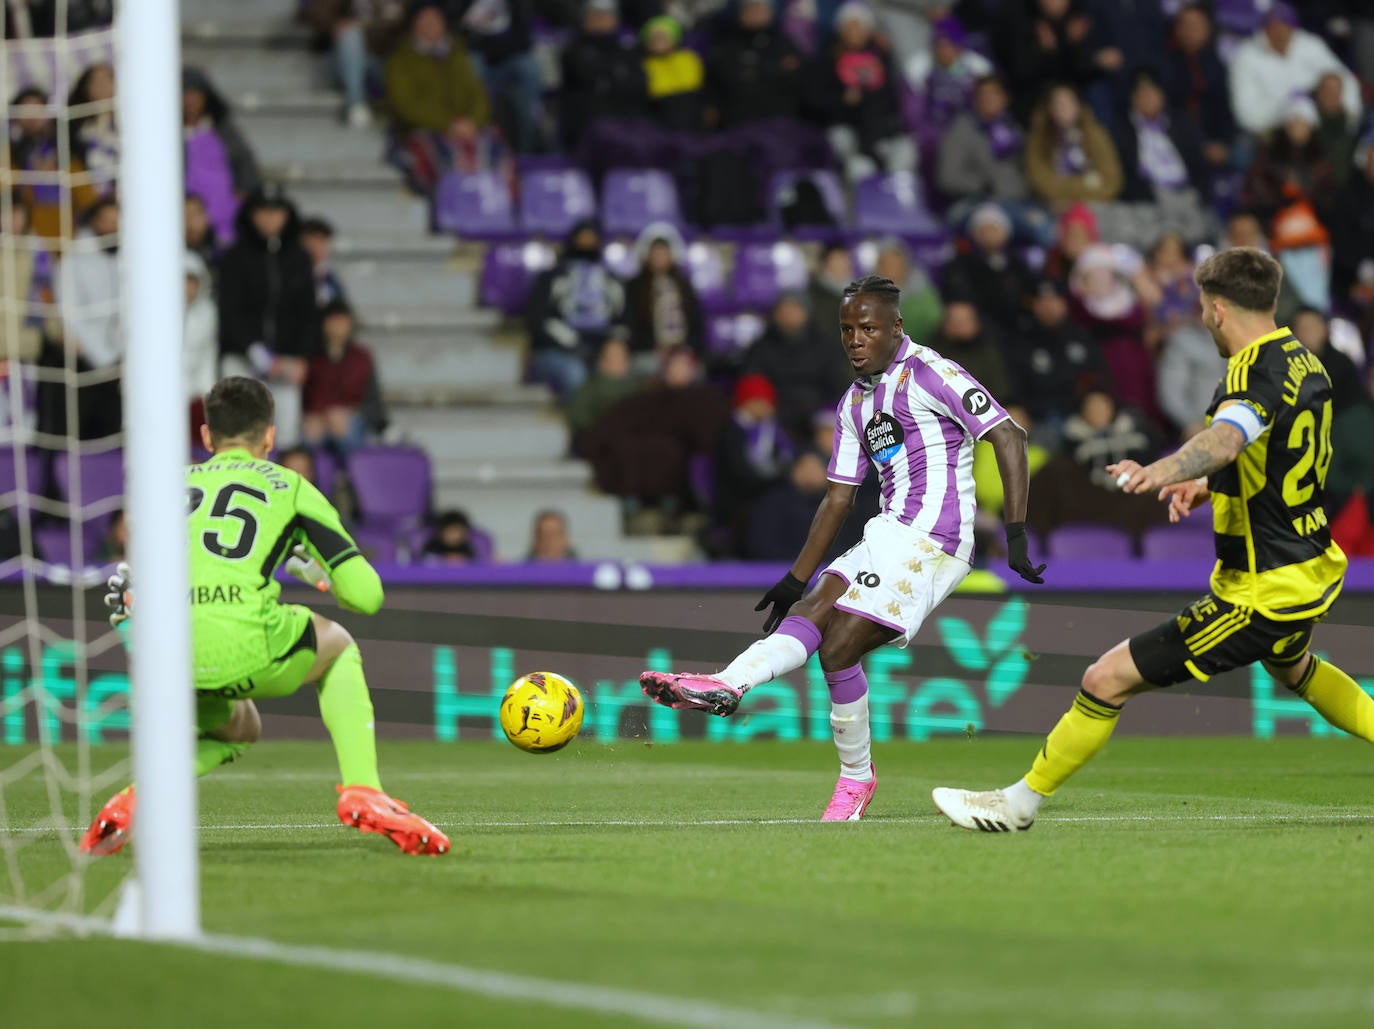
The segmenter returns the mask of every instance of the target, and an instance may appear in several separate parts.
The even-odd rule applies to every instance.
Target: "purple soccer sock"
[[[832,704],[836,705],[853,703],[864,697],[868,691],[868,683],[861,665],[856,664],[848,668],[826,672],[824,677],[829,689]]]
[[[798,640],[804,646],[808,658],[819,649],[822,638],[819,628],[807,619],[799,616],[788,616],[781,622],[776,631],[780,635],[786,635]]]

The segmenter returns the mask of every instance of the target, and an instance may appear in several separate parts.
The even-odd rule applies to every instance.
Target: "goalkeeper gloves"
[[[116,566],[116,573],[107,579],[107,592],[104,597],[104,604],[111,612],[108,617],[111,627],[116,628],[130,617],[132,609],[131,571],[129,565],[121,562]]]
[[[326,569],[302,545],[298,544],[293,547],[284,567],[287,573],[322,592],[328,592],[333,585]]]
[[[1009,523],[1005,526],[1008,554],[1008,566],[1026,581],[1041,585],[1044,581],[1042,574],[1048,565],[1043,563],[1036,567],[1031,564],[1028,554],[1028,542],[1024,523]]]

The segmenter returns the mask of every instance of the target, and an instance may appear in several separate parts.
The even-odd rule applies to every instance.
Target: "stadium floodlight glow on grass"
[[[0,920],[17,920],[39,930],[56,926],[181,941],[200,937],[196,804],[184,480],[188,443],[182,380],[184,283],[179,21],[177,0],[126,0],[116,6],[115,28],[68,33],[68,0],[58,0],[55,38],[31,38],[12,4],[0,4],[0,38],[0,58],[0,80],[8,91],[34,83],[48,95],[47,112],[54,122],[56,168],[11,168],[2,203],[8,229],[11,187],[57,191],[66,254],[95,246],[94,241],[75,243],[74,190],[88,185],[109,193],[112,174],[75,165],[70,132],[74,116],[110,113],[106,100],[68,109],[67,96],[84,69],[113,58],[119,150],[117,182],[121,209],[119,315],[123,346],[125,500],[138,613],[132,620],[132,777],[139,793],[133,848],[134,877],[119,891],[130,862],[126,856],[89,861],[76,842],[105,795],[129,780],[128,762],[95,754],[102,728],[119,722],[121,701],[101,692],[111,673],[95,671],[119,645],[102,621],[84,614],[99,579],[88,567],[83,525],[118,500],[83,498],[80,474],[58,483],[60,502],[42,497],[44,482],[28,472],[25,458],[35,444],[75,462],[118,445],[118,436],[82,442],[76,426],[79,390],[110,378],[110,370],[78,371],[71,346],[58,367],[19,365],[11,331],[37,309],[7,281],[0,358],[11,358],[5,390],[15,417],[0,435],[18,470],[13,507],[19,516],[23,555],[2,568],[22,572],[22,585],[0,586],[23,601],[23,620],[1,631],[0,708],[5,728],[0,758]],[[62,393],[68,415],[66,427],[37,432],[23,423],[30,380]],[[34,539],[33,519],[45,515],[68,518],[73,569],[45,563]],[[4,235],[4,275],[14,278],[12,257],[33,240]],[[68,318],[91,313],[61,294],[49,313]],[[69,610],[48,583],[69,583]],[[28,725],[37,727],[37,747],[31,746]],[[52,876],[58,855],[66,872]],[[17,115],[7,107],[6,130]]]

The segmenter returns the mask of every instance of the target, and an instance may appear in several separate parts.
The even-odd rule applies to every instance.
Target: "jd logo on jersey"
[[[975,417],[980,417],[988,412],[991,407],[991,401],[987,393],[976,387],[970,389],[963,394],[962,405],[969,414]]]
[[[865,427],[865,447],[874,460],[884,464],[892,460],[900,450],[904,439],[904,432],[900,424],[885,412],[877,411]]]

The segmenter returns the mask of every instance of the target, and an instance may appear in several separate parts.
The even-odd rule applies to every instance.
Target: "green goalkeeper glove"
[[[107,592],[104,597],[105,606],[112,612],[108,616],[111,627],[117,629],[119,625],[130,617],[133,603],[131,581],[131,572],[129,564],[120,562],[116,568],[116,573],[107,579]]]
[[[322,592],[328,592],[333,585],[326,569],[302,545],[298,544],[293,547],[284,567],[287,573]]]

